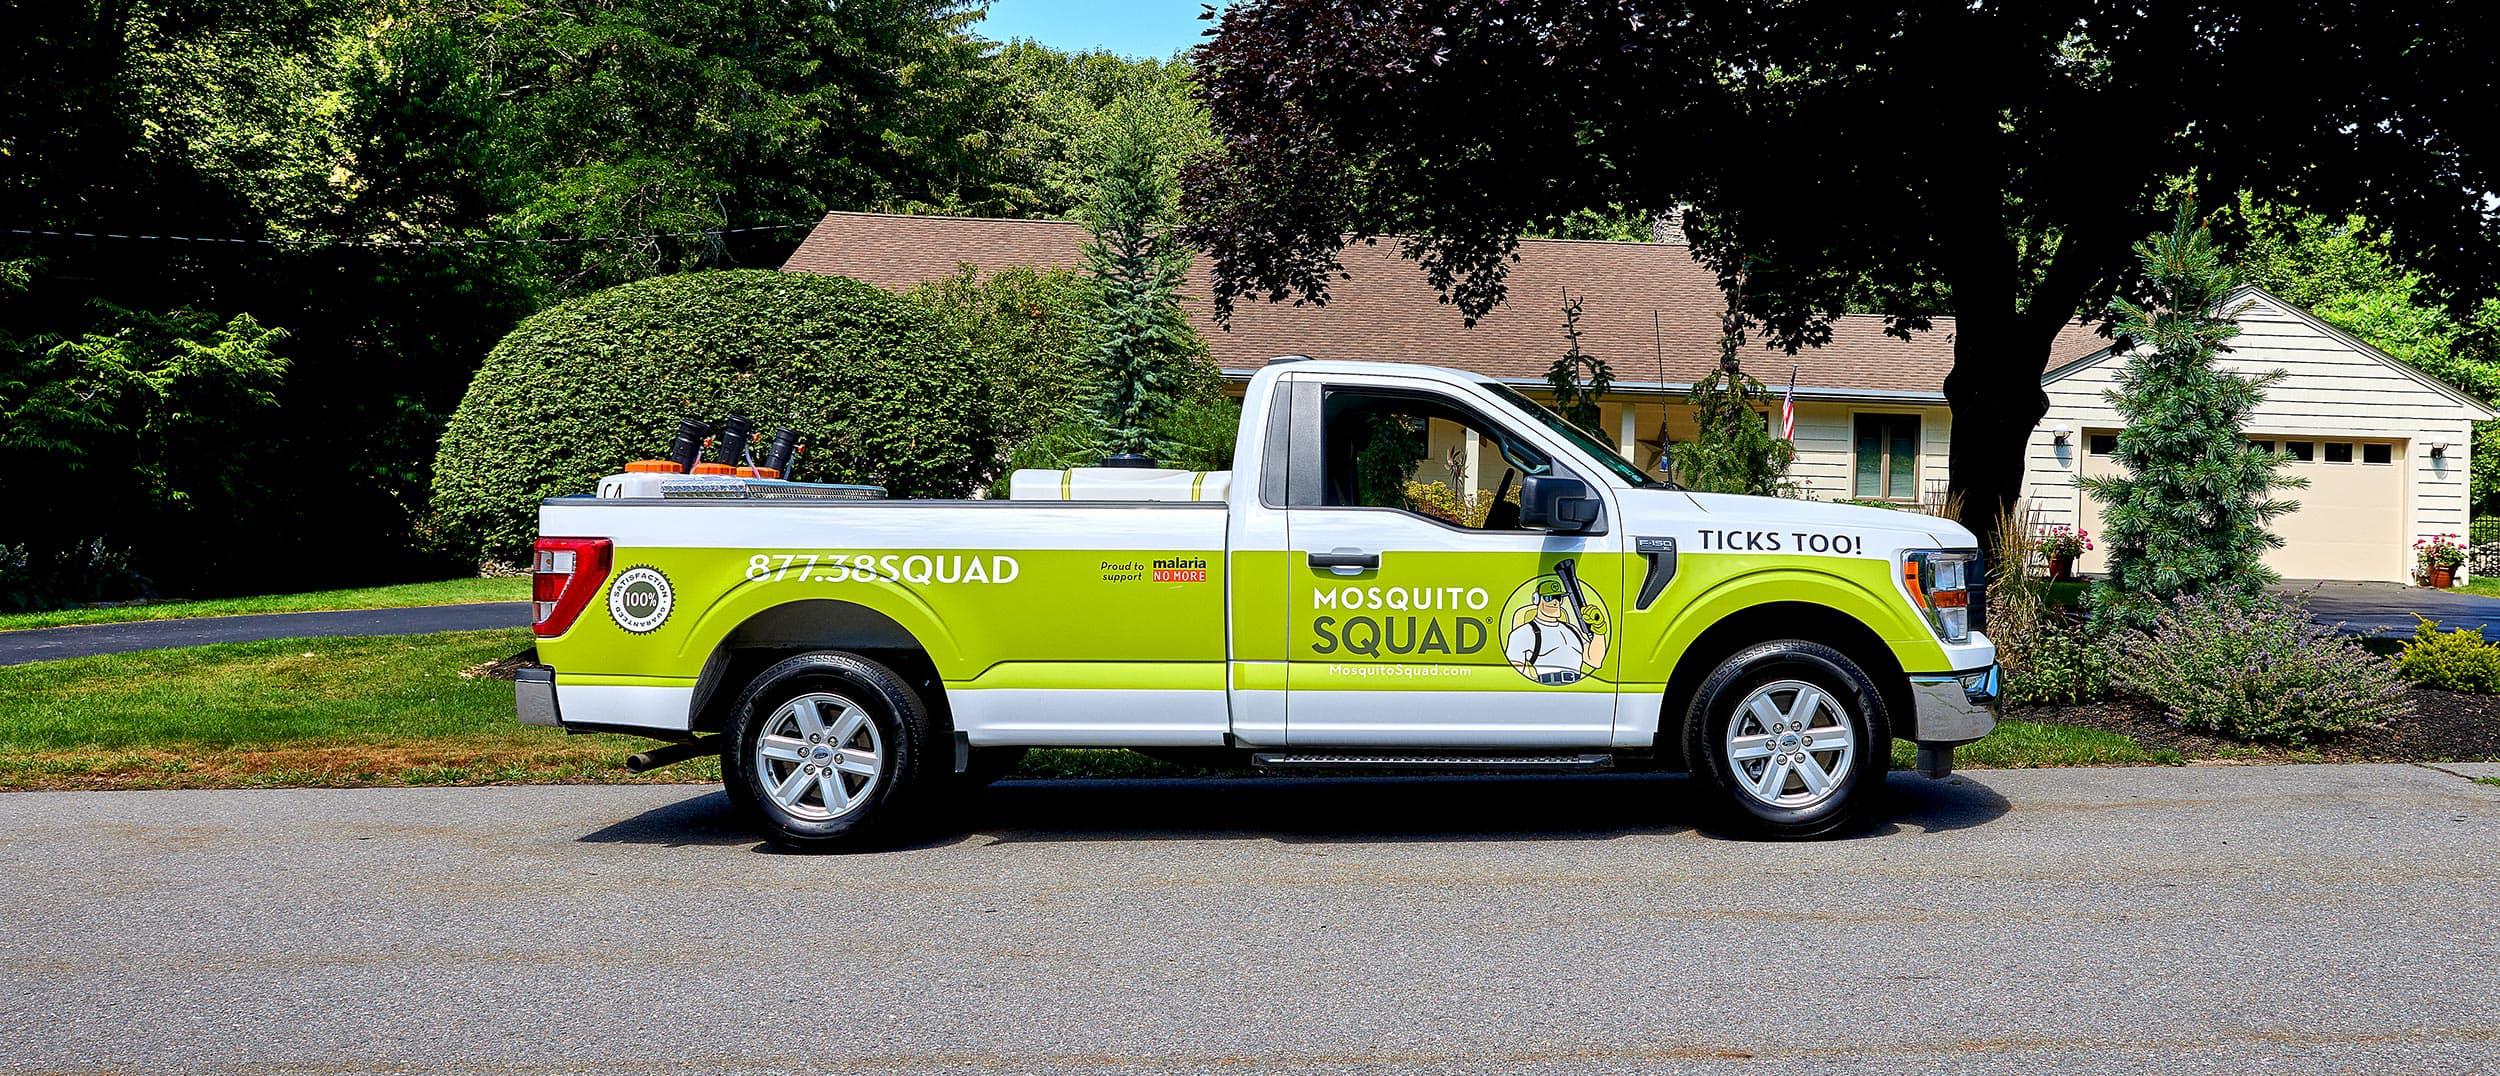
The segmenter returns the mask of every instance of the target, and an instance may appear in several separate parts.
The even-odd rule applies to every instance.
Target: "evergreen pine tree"
[[[1739,286],[1729,285],[1718,368],[1694,386],[1687,399],[1694,406],[1698,433],[1695,441],[1669,446],[1676,482],[1693,491],[1774,496],[1785,495],[1794,488],[1786,476],[1796,453],[1793,443],[1773,435],[1760,407],[1769,397],[1763,385],[1741,371],[1738,355],[1746,337]]]
[[[2214,361],[2239,330],[2222,306],[2237,279],[2189,208],[2183,208],[2172,231],[2148,238],[2136,248],[2152,290],[2149,302],[2140,306],[2121,300],[2112,309],[2119,330],[2136,348],[2109,397],[2127,424],[2116,436],[2114,457],[2126,474],[2082,479],[2082,487],[2104,506],[2100,542],[2108,551],[2108,576],[2093,587],[2091,604],[2096,624],[2146,628],[2169,600],[2180,595],[2253,596],[2275,577],[2261,557],[2282,540],[2267,529],[2268,522],[2297,505],[2270,497],[2271,491],[2304,483],[2276,473],[2282,458],[2243,439],[2242,426],[2278,373],[2250,378],[2219,368]]]
[[[1177,291],[1189,265],[1189,253],[1171,231],[1176,192],[1175,162],[1165,160],[1164,140],[1141,109],[1124,105],[1110,128],[1101,155],[1096,190],[1086,213],[1092,236],[1084,249],[1097,289],[1097,326],[1101,340],[1099,356],[1105,385],[1103,405],[1110,450],[1121,453],[1152,454],[1152,427],[1170,406],[1178,380],[1177,365],[1190,359],[1195,338],[1179,307]]]

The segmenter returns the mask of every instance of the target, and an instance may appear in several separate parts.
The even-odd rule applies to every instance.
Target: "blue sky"
[[[1071,50],[1100,48],[1131,57],[1163,57],[1194,44],[1208,24],[1199,21],[1200,0],[994,0],[978,32],[999,41],[1025,37],[1056,48]]]

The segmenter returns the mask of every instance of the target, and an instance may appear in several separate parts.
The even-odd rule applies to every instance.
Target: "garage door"
[[[2307,479],[2308,487],[2280,494],[2299,503],[2298,510],[2278,518],[2272,528],[2286,540],[2266,557],[2267,564],[2288,579],[2366,579],[2407,581],[2410,567],[2403,523],[2405,442],[2259,435],[2251,439],[2259,445],[2284,452],[2289,458],[2282,473]],[[2116,437],[2113,431],[2086,431],[2081,473],[2087,476],[2121,473],[2111,455]],[[2099,503],[2079,491],[2081,517],[2096,536],[2101,530]],[[2101,549],[2081,558],[2077,570],[2097,573],[2106,567]]]

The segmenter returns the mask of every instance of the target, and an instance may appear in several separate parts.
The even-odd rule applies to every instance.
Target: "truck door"
[[[1437,383],[1385,375],[1285,381],[1294,420],[1285,515],[1288,587],[1286,741],[1294,746],[1602,746],[1610,744],[1621,658],[1611,643],[1625,576],[1620,533],[1567,534],[1522,528],[1517,498],[1522,478],[1531,475],[1570,475],[1602,487],[1474,400]]]

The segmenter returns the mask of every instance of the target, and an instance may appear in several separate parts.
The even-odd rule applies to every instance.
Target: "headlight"
[[[1937,635],[1947,643],[1967,643],[1970,636],[1971,595],[1970,578],[1977,573],[1978,552],[1970,550],[1914,550],[1905,554],[1901,563],[1902,582],[1913,603],[1920,609]]]

